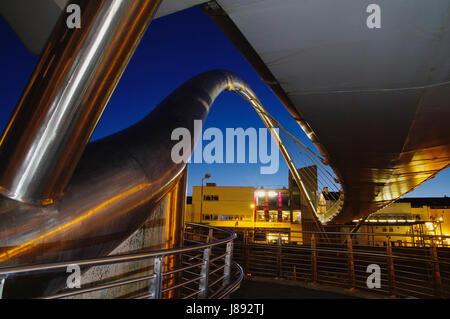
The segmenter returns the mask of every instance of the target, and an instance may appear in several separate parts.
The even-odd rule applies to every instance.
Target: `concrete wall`
[[[135,232],[112,252],[109,255],[125,254],[178,247],[182,246],[183,238],[186,182],[186,172],[172,191],[168,193],[157,208],[151,213],[143,226]],[[153,260],[144,260],[135,262],[127,262],[111,265],[95,266],[82,273],[81,284],[81,288],[87,288],[93,285],[98,285],[115,281],[135,278],[152,274],[153,270]],[[119,298],[130,298],[145,294],[149,292],[149,281],[141,282],[80,295],[72,297],[72,299],[93,299],[104,298],[108,299]],[[171,294],[173,293],[162,296],[170,298],[175,296]],[[172,264],[176,265],[176,261]]]

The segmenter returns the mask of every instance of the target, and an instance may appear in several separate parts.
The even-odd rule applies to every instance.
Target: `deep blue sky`
[[[260,80],[258,75],[211,20],[197,6],[153,21],[143,38],[109,103],[93,135],[94,140],[126,128],[148,114],[157,104],[182,83],[197,74],[214,69],[228,69],[239,74],[250,83],[269,112],[284,126],[310,147],[314,148],[284,107],[266,85]],[[3,75],[0,79],[0,128],[3,130],[39,58],[30,54],[0,16],[0,35],[2,42],[0,65]],[[280,154],[280,170],[275,175],[260,175],[259,170],[261,164],[190,164],[188,179],[188,194],[191,194],[193,185],[200,185],[202,176],[206,173],[213,175],[209,181],[225,186],[254,186],[275,187],[287,186],[288,169]],[[225,128],[250,127],[258,128],[265,127],[252,108],[235,93],[225,92],[216,101],[209,115],[204,128],[216,127],[225,132]],[[431,180],[406,196],[439,196],[450,195],[450,170],[448,169]]]

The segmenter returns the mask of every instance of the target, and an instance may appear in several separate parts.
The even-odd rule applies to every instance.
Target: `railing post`
[[[150,292],[151,294],[150,299],[161,299],[162,294],[163,274],[164,269],[163,260],[164,257],[155,257],[154,262],[153,272],[155,276],[151,279],[150,284]]]
[[[392,246],[390,236],[388,236],[387,239],[387,247],[386,245],[387,251],[387,262],[388,270],[389,282],[391,297],[394,298],[396,297],[396,289],[395,274],[394,263],[392,253]]]
[[[442,284],[440,272],[439,258],[438,257],[437,248],[433,237],[430,241],[430,246],[432,261],[433,269],[434,281],[435,289],[435,293],[437,297],[442,297]]]
[[[232,242],[228,242],[226,246],[226,251],[225,262],[224,273],[223,286],[225,287],[229,285],[230,284],[231,276],[231,268],[232,258],[233,244]]]
[[[317,246],[317,242],[315,234],[312,234],[311,239],[311,254],[312,272],[313,282],[316,283],[318,282],[318,278],[317,259],[317,252],[316,248]]]
[[[249,272],[250,267],[249,266],[250,255],[249,242],[250,241],[249,237],[249,231],[247,230],[245,230],[244,235],[243,245],[244,261],[244,270],[247,275]]]
[[[213,230],[211,227],[208,232],[207,242],[209,243],[209,242],[213,241]]]
[[[199,282],[199,288],[200,292],[197,296],[201,299],[205,299],[208,297],[209,275],[209,264],[211,249],[210,247],[204,249],[203,254],[203,264],[201,267],[201,278]]]
[[[277,254],[278,272],[278,277],[280,278],[284,277],[282,275],[282,253],[281,238],[281,234],[280,232],[277,241]]]
[[[6,280],[6,276],[0,276],[0,299],[4,298],[3,297],[3,293],[4,287]]]
[[[353,248],[352,241],[352,237],[349,233],[349,235],[347,235],[347,239],[348,257],[349,277],[350,281],[350,289],[353,290],[356,288],[356,281],[355,272],[354,261]]]

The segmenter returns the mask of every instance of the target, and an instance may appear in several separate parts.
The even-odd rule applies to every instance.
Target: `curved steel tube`
[[[175,164],[171,158],[171,151],[176,142],[171,140],[171,135],[174,129],[181,127],[187,128],[194,137],[194,120],[200,119],[204,121],[212,104],[219,94],[226,90],[239,91],[247,98],[270,129],[270,124],[263,108],[253,92],[239,76],[231,72],[218,70],[203,73],[186,82],[172,93],[163,101],[144,119],[127,129],[88,145],[71,179],[64,196],[54,205],[39,207],[27,205],[7,198],[0,199],[0,266],[17,266],[22,264],[43,263],[92,258],[107,255],[124,240],[141,226],[168,191],[173,187],[185,169],[186,163]],[[191,140],[191,151],[194,147],[195,139]],[[283,155],[288,153],[281,144]],[[288,162],[291,169],[292,161]]]
[[[68,183],[104,109],[122,74],[159,4],[160,0],[139,1],[127,0],[112,0],[102,1],[80,0],[79,4],[82,12],[82,27],[78,29],[69,29],[66,24],[66,15],[62,15],[19,102],[13,115],[0,140],[0,193],[15,200],[38,205],[52,204],[62,196]]]

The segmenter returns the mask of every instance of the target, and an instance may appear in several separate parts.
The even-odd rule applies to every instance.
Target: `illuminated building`
[[[192,198],[188,196],[185,219],[189,222],[206,223],[214,226],[229,227],[283,228],[290,229],[292,224],[300,224],[300,214],[295,214],[295,220],[292,220],[289,204],[289,190],[285,188],[281,189],[256,189],[252,187],[217,186],[214,183],[208,183],[203,188],[203,200],[201,196],[201,186],[193,186]]]
[[[360,231],[361,232],[384,234],[394,233],[408,235],[403,238],[399,237],[395,237],[394,245],[404,245],[407,241],[411,242],[411,238],[415,244],[420,245],[424,243],[423,235],[450,236],[450,197],[436,197],[434,198],[404,198],[384,208],[378,212],[370,215],[366,220]],[[450,240],[440,238],[436,244],[450,245]],[[377,241],[377,239],[384,237],[373,235],[370,240]],[[353,220],[354,224],[360,220]]]
[[[193,196],[188,198],[186,210],[186,221],[209,224],[213,226],[239,228],[266,228],[303,231],[315,230],[309,212],[306,208],[298,189],[290,176],[289,188],[271,189],[248,187],[218,186],[214,183],[207,183],[203,190],[203,204],[201,197],[201,186],[193,186]],[[406,245],[407,242],[419,245],[424,243],[423,235],[450,236],[450,197],[440,198],[404,198],[369,216],[359,230],[360,233],[370,233],[363,242],[381,246],[389,234],[405,234],[404,237],[395,236],[392,240],[394,246]],[[310,187],[310,196],[317,199],[317,206],[319,215],[334,203],[339,194],[324,189],[318,197]],[[336,231],[350,231],[359,220],[354,219],[352,223],[341,225]],[[438,244],[450,245],[450,241],[444,238],[439,240]],[[262,241],[274,241],[278,238],[271,238],[270,233]],[[360,235],[360,239],[365,237]]]

